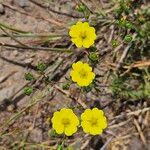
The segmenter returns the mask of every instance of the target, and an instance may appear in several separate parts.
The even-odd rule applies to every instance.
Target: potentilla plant
[[[107,120],[105,115],[103,111],[97,108],[89,109],[85,109],[81,116],[77,116],[73,111],[72,109],[67,108],[63,108],[59,111],[54,112],[53,116],[51,119],[52,126],[56,133],[59,134],[63,134],[67,136],[71,136],[77,132],[78,128],[82,128],[83,132],[90,135],[101,135],[103,132],[107,127]],[[90,48],[94,43],[97,36],[96,35],[94,27],[91,27],[88,22],[80,22],[80,21],[73,25],[70,29],[69,34],[71,37],[71,41],[79,48]],[[70,77],[73,82],[77,84],[77,86],[81,88],[86,87],[93,83],[94,80],[96,75],[94,73],[92,68],[88,63],[80,61],[79,61],[72,63],[72,68],[70,72]],[[94,60],[92,56],[89,57],[92,62],[93,59],[95,63],[96,62],[98,57],[96,53],[93,52],[89,54],[93,56],[94,56]],[[70,89],[68,88],[63,88],[66,89]]]

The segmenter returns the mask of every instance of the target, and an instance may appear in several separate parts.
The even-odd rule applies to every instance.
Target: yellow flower
[[[70,136],[77,131],[77,126],[79,125],[79,121],[77,116],[75,115],[71,109],[64,108],[59,111],[56,111],[53,115],[52,122],[52,126],[56,131],[59,134],[65,133],[68,136]]]
[[[74,69],[70,72],[70,76],[71,76],[73,81],[76,82],[78,82],[76,83],[80,86],[88,86],[91,82],[92,84],[93,79],[95,78],[95,74],[92,72],[92,68],[86,63],[84,63],[80,61],[76,62],[78,63],[73,63],[72,68]]]
[[[94,135],[97,135],[102,134],[104,128],[105,129],[107,126],[107,121],[103,111],[96,108],[91,109],[93,110],[89,109],[87,109],[84,111],[85,112],[81,114],[81,125],[83,129],[84,132],[87,133]]]
[[[70,30],[69,35],[72,37],[71,40],[76,46],[80,48],[81,47],[88,48],[92,45],[93,45],[96,38],[95,29],[92,27],[90,27],[88,22],[83,22],[85,23],[79,22],[77,22],[76,25],[73,25]]]

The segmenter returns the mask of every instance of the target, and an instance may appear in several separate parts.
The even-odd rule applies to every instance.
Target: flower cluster
[[[93,45],[96,38],[95,28],[94,30],[94,28],[90,26],[88,22],[80,22],[80,21],[75,24],[76,25],[71,26],[69,33],[70,37],[71,35],[71,40],[77,47],[81,47],[88,48]],[[95,75],[92,71],[92,68],[86,63],[84,63],[80,61],[73,63],[72,68],[73,69],[70,73],[70,75],[72,79],[72,81],[76,82],[80,87],[89,86],[92,82],[95,77]]]
[[[76,25],[73,25],[70,29],[69,35],[71,36],[71,41],[79,48],[81,47],[88,48],[93,45],[96,38],[95,29],[92,27],[90,27],[88,22],[85,22],[83,23],[79,21],[78,23],[77,21]]]
[[[57,111],[53,114],[52,121],[52,126],[56,131],[58,134],[62,134],[63,133],[68,136],[70,136],[76,132],[77,130],[77,126],[79,125],[79,121],[78,117],[74,114],[72,110],[67,108],[64,108],[59,111]],[[94,109],[86,109],[81,115],[81,125],[83,129],[84,132],[93,135],[97,135],[102,134],[102,132],[107,126],[107,121],[103,111],[96,108],[92,108]]]
[[[53,114],[52,121],[52,126],[58,134],[62,134],[63,133],[68,136],[72,135],[77,131],[77,127],[80,125],[83,129],[84,132],[93,135],[97,135],[102,134],[103,130],[107,127],[107,121],[103,111],[96,108],[91,109],[87,109],[81,114],[80,123],[78,118],[71,109],[65,108],[64,108],[59,111],[57,111]],[[96,38],[95,29],[92,27],[86,22],[78,22],[70,28],[69,36],[70,35],[71,36],[71,40],[77,47],[81,47],[88,48],[93,45]],[[89,66],[89,64],[79,61],[77,62],[72,64],[72,69],[70,73],[70,74],[72,81],[76,82],[80,87],[89,86],[93,81],[95,77],[95,73],[92,71],[92,67]],[[92,55],[94,58],[95,59],[95,55]]]

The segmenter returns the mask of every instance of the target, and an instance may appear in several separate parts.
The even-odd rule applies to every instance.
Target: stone
[[[0,5],[0,14],[4,14],[5,12],[4,6],[1,4]]]
[[[37,143],[42,142],[43,138],[42,134],[42,130],[37,128],[35,129],[33,129],[30,134],[30,137],[32,141]]]
[[[23,7],[28,7],[29,5],[29,1],[27,0],[16,0],[16,2],[20,7],[25,8]]]

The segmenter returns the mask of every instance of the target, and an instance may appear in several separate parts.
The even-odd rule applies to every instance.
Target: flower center
[[[85,70],[81,70],[79,73],[81,78],[86,78],[87,76],[87,72]]]
[[[91,126],[96,126],[97,124],[97,119],[96,118],[92,118],[90,121]]]
[[[70,124],[70,120],[68,118],[64,118],[62,119],[62,123],[64,126],[68,126]]]
[[[80,36],[83,41],[87,36],[85,31],[83,32],[81,32]]]

